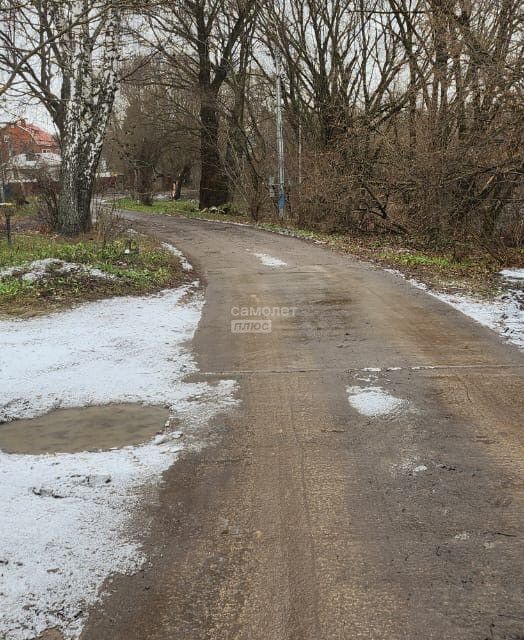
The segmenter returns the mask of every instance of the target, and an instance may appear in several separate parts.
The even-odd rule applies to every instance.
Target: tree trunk
[[[57,230],[67,235],[88,231],[91,227],[91,203],[95,185],[96,173],[108,122],[111,113],[118,84],[117,70],[119,57],[121,14],[115,2],[111,2],[100,28],[101,38],[100,48],[104,51],[102,69],[96,73],[92,64],[93,42],[90,35],[88,22],[78,21],[71,30],[67,50],[69,57],[62,87],[62,100],[64,104],[56,120],[61,136],[62,157],[57,214]],[[82,3],[73,3],[76,12],[88,13],[89,0],[82,0]]]
[[[182,188],[183,184],[187,179],[189,175],[190,169],[189,165],[184,165],[184,166],[177,176],[175,182],[175,187],[173,195],[173,200],[180,200],[181,196]]]
[[[148,206],[152,205],[153,201],[154,168],[151,166],[144,164],[138,168],[138,196],[141,204]]]
[[[217,96],[210,90],[202,99],[200,113],[201,127],[200,131],[201,141],[201,173],[199,195],[199,205],[201,209],[213,206],[220,206],[228,202],[229,196],[228,181],[220,157],[218,135],[219,130]]]
[[[91,202],[95,177],[93,172],[82,170],[82,165],[78,149],[65,146],[60,175],[57,220],[58,231],[63,234],[70,235],[87,231],[91,228]]]

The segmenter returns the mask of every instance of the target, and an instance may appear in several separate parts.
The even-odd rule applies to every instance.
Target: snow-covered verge
[[[504,270],[499,274],[509,283],[503,292],[493,300],[489,301],[462,294],[438,292],[431,289],[425,284],[415,279],[407,277],[399,271],[386,268],[388,272],[408,280],[410,284],[445,302],[479,323],[495,331],[510,342],[524,349],[524,290],[518,287],[516,283],[523,283],[524,270]]]
[[[172,254],[179,258],[181,266],[185,271],[192,271],[193,267],[188,261],[180,250],[174,246],[168,243],[162,243],[162,247],[168,251]]]
[[[499,274],[504,278],[510,280],[517,281],[524,280],[524,268],[520,269],[503,269]]]
[[[7,640],[29,640],[48,628],[58,627],[68,639],[79,637],[88,609],[101,597],[100,590],[105,579],[114,572],[134,572],[145,559],[129,525],[143,497],[160,483],[162,474],[176,459],[182,443],[174,434],[155,438],[140,446],[107,451],[49,455],[14,455],[0,452],[0,638]],[[187,346],[199,321],[203,299],[195,287],[187,286],[148,297],[110,299],[83,305],[70,311],[28,320],[1,321],[2,348],[0,352],[0,421],[40,415],[55,407],[68,407],[117,402],[138,402],[169,405],[182,431],[205,425],[212,416],[233,405],[234,381],[222,381],[217,384],[183,382],[184,375],[197,370]]]

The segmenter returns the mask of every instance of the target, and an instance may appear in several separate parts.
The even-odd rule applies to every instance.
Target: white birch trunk
[[[60,231],[68,235],[87,230],[91,227],[91,203],[96,176],[96,171],[118,84],[118,71],[121,20],[121,13],[117,5],[118,0],[108,0],[102,19],[104,24],[99,30],[99,41],[97,45],[102,53],[99,59],[93,61],[93,44],[88,20],[78,21],[78,12],[89,13],[88,0],[72,1],[69,15],[74,25],[68,43],[68,67],[71,73],[67,79],[70,88],[65,109],[62,137],[62,159],[58,216]]]

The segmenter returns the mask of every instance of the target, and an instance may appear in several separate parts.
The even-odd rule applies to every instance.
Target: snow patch
[[[30,262],[22,265],[18,265],[0,270],[0,279],[8,277],[20,277],[23,281],[34,282],[56,274],[63,275],[73,273],[84,274],[103,279],[115,279],[115,275],[104,272],[100,269],[77,263],[71,263],[55,258],[47,258]]]
[[[0,453],[0,497],[2,504],[2,519],[0,526],[2,556],[5,564],[0,566],[0,636],[18,640],[34,638],[47,628],[59,626],[70,639],[78,636],[85,621],[86,609],[96,601],[98,591],[107,576],[113,572],[129,573],[137,569],[143,561],[138,545],[126,535],[125,528],[128,515],[138,504],[138,493],[145,483],[156,481],[159,475],[172,464],[177,454],[150,445],[116,451],[48,456],[23,456]],[[86,478],[96,474],[106,474],[110,481],[92,484]]]
[[[161,246],[172,254],[179,258],[181,265],[183,270],[188,271],[193,271],[193,266],[189,262],[182,252],[177,248],[169,243],[163,242]]]
[[[178,380],[180,373],[194,369],[192,358],[183,343],[191,339],[200,316],[202,297],[198,294],[187,304],[180,304],[182,298],[193,290],[189,285],[175,290],[163,292],[155,296],[114,298],[85,305],[63,313],[26,320],[1,321],[2,348],[0,352],[0,422],[41,415],[55,408],[107,404],[113,402],[141,402],[147,404],[175,404],[186,395],[187,386]]]
[[[445,302],[477,322],[493,330],[520,348],[524,348],[524,297],[521,292],[510,291],[490,302],[484,301],[470,297],[452,294],[428,292],[433,296]]]
[[[454,536],[454,540],[461,541],[466,541],[470,539],[470,534],[467,532],[462,532],[460,533],[459,533]]]
[[[504,269],[498,273],[504,278],[512,280],[524,280],[524,269]]]
[[[283,267],[288,266],[287,263],[275,257],[268,254],[253,252],[253,256],[254,255],[261,260],[260,261],[266,266],[271,267]]]
[[[350,386],[346,388],[348,396],[349,403],[360,413],[365,416],[372,417],[385,416],[393,413],[399,410],[405,403],[405,401],[395,397],[388,393],[380,387],[370,387]]]
[[[68,639],[79,637],[89,608],[100,599],[103,582],[113,572],[129,573],[138,569],[145,560],[138,542],[130,533],[130,521],[146,492],[154,492],[163,472],[175,461],[182,447],[180,430],[167,437],[157,437],[140,446],[102,452],[47,455],[14,455],[0,452],[0,621],[0,636],[15,640],[31,640],[48,628],[58,627]],[[79,406],[117,402],[138,402],[168,405],[184,429],[204,426],[212,417],[237,403],[233,397],[236,382],[224,379],[217,384],[184,382],[185,375],[198,370],[185,344],[197,329],[204,298],[187,286],[150,297],[103,300],[47,317],[0,322],[3,344],[0,353],[0,412],[2,421],[35,416],[59,406]],[[182,301],[191,291],[194,296],[184,305]]]
[[[420,464],[422,465],[417,465],[417,466],[413,468],[413,473],[415,474],[427,471],[428,467],[426,465]]]
[[[375,376],[357,376],[356,379],[357,380],[360,382],[373,382],[378,378]]]
[[[424,472],[428,470],[428,466],[420,462],[420,458],[415,455],[403,458],[400,463],[392,465],[391,469],[393,476],[396,476],[399,472],[404,475],[416,475]]]
[[[393,275],[403,277],[401,278],[405,278],[404,274],[400,271],[396,269],[389,268],[385,268],[382,270]]]

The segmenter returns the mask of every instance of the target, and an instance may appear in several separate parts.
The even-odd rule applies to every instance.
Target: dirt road
[[[524,357],[518,350],[449,307],[387,273],[304,242],[243,227],[170,218],[133,215],[161,237],[176,244],[199,268],[207,281],[206,306],[193,348],[205,380],[237,379],[240,405],[213,426],[218,435],[213,445],[180,461],[169,471],[159,504],[151,505],[152,533],[145,543],[152,561],[137,576],[116,578],[102,609],[93,612],[82,640],[357,640],[463,640],[516,640],[524,637],[523,563]],[[231,333],[231,320],[241,307],[297,308],[295,312],[273,316],[271,333]],[[364,415],[348,403],[348,387],[355,392],[378,388],[400,400],[393,412],[377,417]],[[284,261],[287,266],[266,266],[256,252]]]

